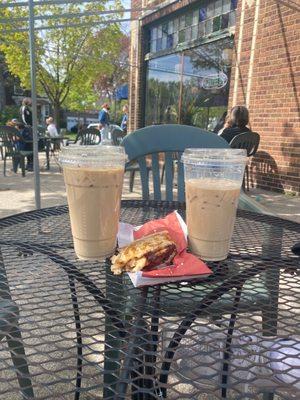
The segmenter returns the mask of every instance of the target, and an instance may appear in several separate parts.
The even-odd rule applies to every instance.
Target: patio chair
[[[154,199],[160,201],[162,197],[159,169],[159,153],[165,153],[166,200],[173,201],[174,161],[174,153],[178,154],[179,160],[185,148],[228,148],[229,144],[225,140],[218,136],[195,127],[178,125],[162,125],[160,126],[150,126],[136,131],[125,137],[122,143],[128,156],[129,162],[136,159],[140,167],[142,186],[142,196],[144,200],[150,199],[149,186],[149,175],[147,169],[146,156],[151,157],[152,163]],[[277,324],[278,290],[269,283],[273,281],[268,275],[277,273],[273,271],[265,275],[265,281],[253,279],[244,286],[240,304],[243,310],[249,310],[253,309],[262,311],[262,323],[265,334],[276,334]],[[233,304],[233,294],[222,297],[210,310],[211,314],[214,318],[218,318],[226,311],[230,311]],[[246,210],[264,213],[265,209],[261,208],[259,204],[253,200],[249,200],[248,196],[242,193],[239,207]],[[178,161],[178,175],[177,179],[178,201],[185,201],[184,182],[183,164]],[[268,257],[268,252],[281,251],[279,242],[275,250],[272,243],[268,242],[268,233],[271,228],[266,227],[266,237],[263,251]],[[196,290],[200,302],[202,295],[212,288],[199,284],[198,287],[203,286],[203,290]],[[185,308],[185,305],[174,304],[173,312],[177,313]],[[172,305],[172,300],[169,289],[165,299],[166,304]],[[162,291],[161,302],[164,297]]]
[[[124,146],[130,162],[136,161],[138,163],[141,173],[142,189],[143,199],[149,199],[149,171],[147,167],[146,155],[151,158],[151,164],[153,180],[154,196],[155,200],[162,200],[161,189],[161,183],[159,165],[159,154],[163,153],[165,157],[166,195],[166,200],[173,201],[174,162],[180,160],[182,154],[185,149],[194,147],[211,148],[228,148],[229,146],[225,140],[218,136],[195,127],[180,125],[156,125],[146,127],[138,130],[128,135],[123,139],[122,144]],[[178,197],[179,201],[185,201],[184,186],[183,164],[178,163],[178,177],[177,181]]]
[[[6,338],[8,347],[17,376],[23,400],[24,399],[33,399],[34,395],[30,375],[21,334],[18,323],[19,315],[19,310],[17,304],[12,300],[6,273],[3,262],[1,250],[0,253],[0,341]]]
[[[113,143],[113,145],[118,146],[120,145],[123,139],[126,135],[126,134],[119,126],[115,125],[114,125],[111,130],[111,136]]]
[[[260,140],[260,136],[258,133],[252,132],[246,132],[238,135],[234,137],[230,143],[230,147],[235,148],[241,149],[245,149],[247,152],[247,156],[248,158],[255,155],[258,149]],[[248,163],[246,164],[245,173],[245,177],[243,183],[243,188],[245,188],[245,180],[247,187],[247,191],[249,191],[249,170]]]
[[[79,131],[76,138],[74,143],[76,144],[85,145],[96,145],[100,144],[101,140],[101,135],[99,130],[95,128],[87,128],[80,131]]]
[[[13,127],[5,126],[0,126],[0,136],[3,146],[3,173],[5,177],[6,175],[7,158],[12,158],[13,161],[20,161],[20,164],[22,172],[22,176],[25,177],[25,158],[33,154],[33,151],[29,151],[21,150],[17,149],[15,141],[15,137],[19,135],[19,133],[17,129]]]

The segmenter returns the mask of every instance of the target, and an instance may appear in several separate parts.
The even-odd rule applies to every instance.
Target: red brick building
[[[252,185],[267,189],[300,193],[300,0],[184,0],[178,1],[132,0],[132,8],[137,9],[153,7],[153,10],[138,11],[132,15],[136,20],[131,23],[130,86],[130,110],[129,129],[133,130],[146,125],[166,123],[176,123],[196,125],[204,129],[213,131],[226,110],[237,104],[244,104],[250,109],[251,129],[259,133],[261,137],[260,147],[250,166]]]

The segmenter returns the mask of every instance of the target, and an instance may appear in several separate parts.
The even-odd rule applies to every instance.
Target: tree
[[[54,29],[37,31],[36,38],[36,60],[38,91],[47,95],[53,107],[55,120],[59,125],[59,117],[62,106],[79,109],[88,106],[98,100],[94,91],[94,81],[102,74],[112,73],[114,69],[113,62],[120,52],[122,34],[118,25],[114,24],[98,24],[107,18],[96,13],[105,10],[105,6],[108,2],[112,9],[122,9],[119,0],[114,3],[103,0],[95,4],[76,5],[76,4],[35,6],[35,15],[44,15],[47,19],[42,24]],[[19,78],[23,88],[30,89],[29,38],[27,32],[12,32],[5,35],[0,42],[0,51],[2,51],[11,74]],[[28,17],[28,7],[16,7],[8,9],[0,9],[1,18],[6,18],[13,22],[0,25],[0,29],[15,29],[17,25],[12,18]],[[49,20],[50,15],[61,15],[65,13],[76,14],[84,11],[93,12],[92,16],[79,17],[75,20],[61,17]],[[60,29],[54,28],[58,25],[85,22],[90,26],[72,27]],[[111,20],[121,15],[109,14]],[[23,27],[28,25],[24,22]]]
[[[130,36],[123,34],[122,33],[119,39],[120,48],[119,52],[115,58],[113,59],[109,69],[105,73],[101,73],[97,76],[94,84],[94,88],[98,94],[101,99],[108,98],[112,99],[115,92],[116,87],[128,82],[129,68],[129,60],[130,40]]]

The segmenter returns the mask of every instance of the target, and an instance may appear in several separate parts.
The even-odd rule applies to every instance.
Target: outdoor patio
[[[299,92],[300,44],[299,3],[295,0],[0,0],[0,400],[300,400],[300,101]]]

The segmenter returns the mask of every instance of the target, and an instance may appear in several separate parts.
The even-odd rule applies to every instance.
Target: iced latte
[[[120,213],[120,204],[122,191],[124,171],[124,163],[125,159],[123,151],[119,151],[117,147],[106,146],[94,148],[96,146],[90,146],[86,149],[81,145],[79,150],[69,150],[80,152],[76,156],[85,155],[78,163],[68,162],[62,162],[70,215],[71,226],[75,251],[78,258],[88,260],[102,260],[112,255],[115,251]],[[62,160],[71,155],[66,151],[61,157]]]
[[[236,216],[236,211],[238,203],[246,159],[245,150],[235,149],[187,149],[184,154],[183,159],[185,167],[186,210],[189,246],[191,250],[194,254],[207,261],[218,261],[226,259],[228,255]]]
[[[240,186],[234,181],[209,178],[191,179],[186,181],[187,222],[189,237],[189,244],[194,254],[206,260],[211,260],[215,261],[225,259],[229,251],[230,241],[232,236],[240,190]]]

